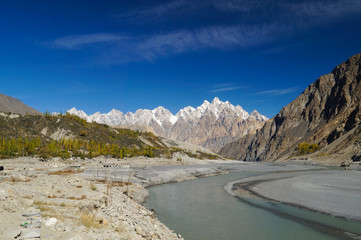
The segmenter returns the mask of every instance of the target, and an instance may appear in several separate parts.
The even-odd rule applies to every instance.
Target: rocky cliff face
[[[28,114],[35,114],[37,115],[42,114],[42,113],[26,105],[22,102],[19,100],[14,98],[0,93],[0,111],[3,112],[8,112],[15,113],[23,115]]]
[[[152,110],[140,109],[133,113],[129,112],[125,114],[119,111],[113,110],[106,114],[96,113],[89,116],[82,111],[79,111],[74,108],[68,111],[70,113],[86,119],[89,122],[93,121],[114,126],[120,126],[135,129],[152,131],[159,136],[175,140],[187,142],[205,147],[214,151],[217,151],[226,144],[249,133],[253,133],[258,129],[262,127],[267,118],[255,111],[250,114],[245,111],[242,107],[233,105],[227,101],[223,102],[216,98],[211,102],[204,101],[202,105],[196,108],[189,106],[182,109],[175,115],[165,108],[161,107]]]
[[[295,154],[295,149],[299,143],[306,142],[320,145],[320,150],[312,155],[315,157],[323,155],[329,156],[337,154],[338,158],[347,159],[357,159],[361,152],[361,114],[360,110],[361,100],[361,54],[357,54],[338,66],[329,74],[322,76],[312,84],[296,99],[285,107],[273,118],[267,121],[264,126],[253,135],[248,135],[223,147],[219,153],[224,156],[247,161],[272,161],[281,158],[286,158]]]

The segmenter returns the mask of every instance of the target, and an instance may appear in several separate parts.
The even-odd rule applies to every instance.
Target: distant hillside
[[[217,158],[219,157],[207,150],[200,147],[186,148],[176,144],[170,146],[168,142],[155,136],[151,133],[118,128],[113,128],[103,124],[89,123],[79,117],[70,114],[54,116],[46,115],[24,115],[8,114],[2,112],[0,115],[0,158],[4,158],[22,156],[33,156],[58,157],[67,158],[71,157],[92,158],[100,155],[119,158],[138,156],[157,157],[161,156],[169,158],[176,152],[180,152],[189,156],[199,158]]]
[[[322,76],[312,84],[296,99],[285,107],[273,118],[267,121],[264,126],[254,134],[242,138],[223,147],[219,153],[224,156],[246,161],[273,161],[279,159],[285,159],[297,156],[308,156],[312,158],[327,161],[340,161],[349,160],[360,161],[361,155],[361,54],[357,54],[338,66],[329,74]]]
[[[36,115],[42,114],[42,113],[26,105],[22,102],[19,100],[14,98],[0,93],[0,111],[3,112],[8,112],[15,113],[23,115],[27,114],[38,114]]]

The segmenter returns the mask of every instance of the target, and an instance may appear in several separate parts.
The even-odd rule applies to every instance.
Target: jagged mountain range
[[[316,144],[321,148],[317,152],[309,154],[312,159],[319,159],[323,161],[328,161],[332,158],[334,162],[348,160],[360,161],[361,155],[361,53],[351,57],[345,62],[339,65],[330,73],[322,76],[313,83],[297,98],[285,107],[273,118],[267,121],[263,127],[254,134],[246,136],[234,142],[228,144],[223,147],[219,153],[224,156],[247,161],[269,161],[293,158],[297,153],[298,144],[305,142],[312,144]]]
[[[161,106],[152,110],[144,109],[140,109],[133,113],[129,112],[125,114],[122,112],[114,109],[107,113],[102,113],[98,112],[88,116],[84,111],[73,108],[67,111],[71,114],[76,115],[87,120],[89,122],[95,122],[115,126],[124,127],[141,130],[153,131],[156,135],[167,138],[196,144],[212,150],[217,151],[227,143],[253,132],[262,127],[267,118],[259,113],[255,110],[250,114],[239,105],[235,106],[228,101],[224,102],[219,100],[218,98],[214,98],[212,102],[204,101],[203,104],[195,108],[189,106],[182,109],[174,115],[168,110]]]

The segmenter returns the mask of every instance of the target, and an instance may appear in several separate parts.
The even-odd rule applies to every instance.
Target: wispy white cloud
[[[298,88],[296,87],[290,87],[292,88],[280,89],[275,89],[264,91],[258,92],[254,95],[266,95],[275,96],[284,95],[296,92],[298,91]]]
[[[301,1],[295,0],[271,0],[267,1],[261,0],[231,0],[219,1],[215,0],[211,2],[217,10],[225,12],[234,12],[253,13],[250,15],[245,15],[248,17],[257,16],[261,19],[269,21],[282,21],[287,22],[295,28],[302,26],[313,26],[322,23],[327,23],[343,17],[350,17],[350,15],[356,15],[360,16],[361,12],[361,0],[321,0],[315,1],[305,0]]]
[[[154,19],[159,18],[165,15],[172,14],[177,10],[178,11],[181,7],[186,6],[187,11],[190,11],[189,6],[191,2],[191,1],[188,2],[184,0],[176,0],[162,4],[154,6],[148,8],[136,9],[123,13],[114,16],[115,18],[133,20],[137,20]]]
[[[99,33],[99,34],[77,35],[73,35],[59,38],[54,40],[55,41],[48,42],[48,45],[52,47],[62,48],[67,49],[75,49],[83,47],[89,45],[101,43],[107,43],[119,41],[125,38],[122,36],[117,35],[109,33]]]
[[[220,11],[235,12],[239,11],[242,12],[249,12],[253,10],[258,9],[267,5],[272,4],[272,2],[270,1],[250,0],[224,0],[226,1],[213,0],[212,3],[215,8]]]
[[[361,0],[321,0],[315,1],[305,0],[301,1],[297,0],[270,0],[266,1],[262,0],[226,0],[222,1],[214,0],[212,2],[213,6],[220,11],[236,11],[247,12],[259,10],[263,11],[266,10],[270,14],[277,16],[310,17],[323,17],[327,18],[338,17],[354,13],[359,13],[361,10]]]
[[[246,48],[260,44],[269,41],[275,37],[279,32],[283,30],[283,26],[274,24],[272,25],[263,25],[246,27],[240,26],[218,26],[206,27],[194,30],[182,30],[161,34],[134,36],[122,36],[114,34],[103,34],[75,35],[62,37],[49,42],[47,45],[54,47],[72,50],[88,47],[102,43],[107,43],[99,61],[106,64],[121,63],[144,60],[153,61],[157,58],[192,51],[203,49],[219,49]]]
[[[265,23],[260,24],[256,21],[247,22],[247,19],[242,19],[248,23],[237,23],[237,21],[232,25],[221,25],[201,26],[191,29],[178,29],[163,33],[149,33],[145,35],[137,35],[109,33],[102,33],[83,35],[72,35],[59,38],[47,43],[50,47],[69,49],[81,49],[85,47],[100,46],[105,48],[95,54],[96,61],[103,64],[119,64],[141,60],[153,61],[159,58],[204,49],[219,49],[224,50],[248,48],[270,42],[281,38],[292,33],[305,26],[311,26],[320,22],[353,13],[361,13],[361,0],[339,0],[301,1],[272,0],[268,1],[260,0],[243,0],[207,1],[197,0],[193,1],[181,0],[174,0],[164,4],[142,9],[133,10],[118,16],[124,18],[137,18],[141,19],[156,18],[163,19],[169,14],[176,12],[191,11],[206,6],[225,12],[236,11],[255,11],[254,13],[245,15],[257,16],[257,11],[268,16],[261,16]],[[286,45],[267,51],[273,53],[287,49]],[[265,11],[273,6],[271,11]]]
[[[239,89],[244,88],[244,86],[229,86],[231,87],[226,87],[214,89],[210,90],[209,92],[215,93],[218,92],[222,92],[233,91]]]
[[[291,2],[286,2],[281,5],[285,10],[290,11],[296,16],[303,18],[312,18],[312,20],[316,20],[313,18],[322,18],[323,20],[327,20],[340,17],[347,16],[351,14],[360,13],[361,11],[361,0],[344,0],[328,1],[322,0],[324,1],[309,1],[297,3]]]
[[[135,44],[133,51],[139,55],[139,57],[150,60],[154,60],[160,56],[165,56],[182,53],[187,51],[211,48],[216,49],[247,48],[265,42],[270,41],[280,31],[284,28],[281,26],[270,25],[268,26],[254,26],[250,27],[234,26],[226,26],[228,27],[219,26],[202,28],[197,30],[189,31],[191,30],[183,30],[165,34],[161,34],[155,35],[142,39]]]

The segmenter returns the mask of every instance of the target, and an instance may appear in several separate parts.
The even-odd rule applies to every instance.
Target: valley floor
[[[241,185],[258,195],[268,198],[291,203],[338,215],[360,219],[360,210],[361,191],[359,183],[361,179],[361,171],[339,171],[319,170],[323,167],[300,163],[296,164],[249,163],[224,160],[200,160],[182,156],[176,156],[172,159],[136,158],[120,160],[101,157],[89,160],[77,160],[65,161],[58,159],[42,162],[34,158],[24,158],[1,160],[0,165],[5,167],[0,173],[0,239],[37,239],[69,239],[178,239],[182,238],[167,227],[156,218],[155,213],[142,206],[142,202],[149,195],[145,187],[153,185],[187,180],[202,177],[229,173],[231,171],[248,171],[268,173],[261,176],[238,181],[234,186],[230,184],[228,190]],[[327,201],[334,204],[328,205]]]
[[[147,209],[141,205],[148,193],[145,187],[151,185],[197,178],[203,176],[223,174],[228,172],[217,163],[224,161],[202,161],[185,157],[180,161],[178,157],[173,159],[135,158],[124,160],[98,158],[90,160],[66,161],[55,159],[44,162],[34,158],[24,158],[1,160],[0,165],[5,168],[0,173],[0,239],[53,239],[158,239],[183,239],[156,219],[155,213]]]

